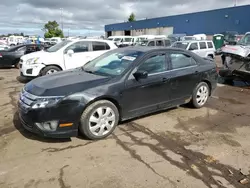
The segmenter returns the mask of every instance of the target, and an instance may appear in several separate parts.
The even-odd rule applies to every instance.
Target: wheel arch
[[[209,87],[209,96],[211,96],[212,86],[211,82],[210,81],[206,79],[202,79],[201,82],[205,82]]]
[[[44,64],[45,66],[40,70],[40,74],[41,74],[43,70],[47,67],[52,66],[59,67],[57,68],[61,69],[61,72],[63,70],[62,67],[56,64],[50,64],[48,65]]]
[[[116,107],[119,113],[119,120],[123,119],[122,118],[122,111],[121,106],[117,100],[110,96],[101,96],[99,97],[98,97],[94,99],[89,102],[88,103],[84,108],[83,111],[89,106],[94,103],[101,100],[106,100],[114,104]]]

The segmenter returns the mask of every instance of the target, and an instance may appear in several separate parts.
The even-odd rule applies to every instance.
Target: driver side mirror
[[[74,51],[70,49],[70,50],[67,51],[67,55],[72,56],[74,53]]]
[[[133,74],[133,75],[137,81],[141,79],[144,79],[148,77],[148,73],[145,71],[138,71]]]

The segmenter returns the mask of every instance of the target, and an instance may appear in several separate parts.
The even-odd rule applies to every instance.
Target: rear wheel
[[[86,108],[81,117],[80,123],[80,127],[79,128],[81,133],[87,137],[89,139],[93,140],[97,140],[102,139],[110,135],[114,130],[118,123],[119,119],[119,113],[117,108],[112,102],[105,100],[101,100],[96,102],[95,102]]]
[[[59,67],[55,66],[48,66],[44,68],[41,72],[41,74],[42,76],[55,73],[61,71],[61,69]]]
[[[199,108],[203,107],[206,103],[208,99],[210,93],[210,89],[207,83],[203,82],[199,83],[195,89],[194,88],[191,104],[192,102],[193,107],[198,108]]]

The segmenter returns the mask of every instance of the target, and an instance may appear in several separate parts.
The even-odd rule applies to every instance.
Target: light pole
[[[61,12],[61,22],[62,32],[63,34],[63,8],[60,8]]]
[[[235,2],[234,6],[237,6],[237,0],[235,0]]]

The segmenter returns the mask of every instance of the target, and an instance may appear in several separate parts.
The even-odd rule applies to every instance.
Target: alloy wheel
[[[51,70],[48,70],[46,74],[52,74],[58,72],[58,71],[54,69],[49,69]]]
[[[103,136],[109,133],[112,129],[115,124],[115,113],[111,108],[106,106],[103,106],[98,108],[90,115],[89,122],[89,129],[93,135],[99,136]]]
[[[207,87],[203,85],[197,90],[196,99],[196,100],[199,106],[203,106],[206,102],[208,98],[209,94],[209,91]]]

